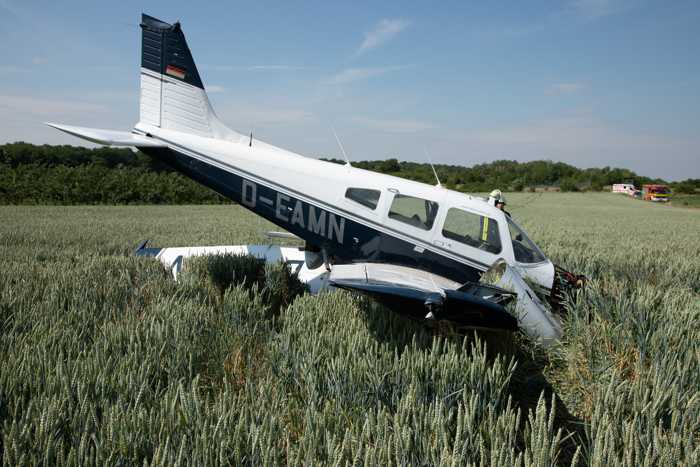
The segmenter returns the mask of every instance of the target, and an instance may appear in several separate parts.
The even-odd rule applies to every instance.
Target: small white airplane
[[[579,278],[563,271],[561,275],[521,227],[489,200],[435,186],[301,156],[229,129],[215,115],[179,23],[170,24],[144,14],[141,21],[142,34],[140,119],[131,132],[96,129],[47,123],[59,130],[99,144],[132,147],[172,166],[175,170],[216,191],[305,241],[304,249],[262,245],[252,246],[158,248],[138,247],[137,255],[158,257],[177,276],[184,259],[196,255],[222,253],[252,254],[268,261],[285,261],[315,293],[332,286],[368,294],[396,311],[420,319],[452,321],[460,326],[476,328],[521,329],[547,346],[562,336],[559,318],[541,299],[554,302],[562,286]],[[495,286],[479,282],[481,275],[491,268],[501,277]],[[505,304],[515,299],[515,316],[506,311]]]

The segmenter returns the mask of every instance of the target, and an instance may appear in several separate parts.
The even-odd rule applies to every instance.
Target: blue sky
[[[221,119],[237,130],[305,155],[341,157],[332,130],[334,126],[352,160],[395,158],[425,162],[426,149],[435,162],[468,165],[504,158],[517,160],[552,159],[582,167],[625,166],[645,175],[676,179],[700,176],[700,1],[602,0],[483,2],[295,2],[220,2],[202,8],[202,2],[127,1],[113,2],[82,1],[0,0],[0,142],[18,141],[76,144],[80,141],[40,125],[44,121],[129,130],[138,120],[140,17],[142,11],[170,22],[180,20],[213,104]]]

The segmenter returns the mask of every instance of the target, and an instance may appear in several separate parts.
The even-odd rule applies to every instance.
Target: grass
[[[508,208],[555,263],[590,277],[587,288],[569,300],[562,344],[545,351],[516,334],[479,334],[460,336],[430,330],[397,317],[366,300],[341,292],[309,297],[281,267],[260,268],[243,257],[206,258],[189,265],[180,283],[174,284],[156,262],[128,255],[146,237],[159,246],[265,243],[264,232],[275,228],[235,206],[127,207],[0,207],[0,361],[0,447],[4,464],[224,464],[247,465],[313,464],[530,465],[699,465],[700,419],[700,213],[606,194],[508,194]]]
[[[700,193],[694,194],[674,194],[672,198],[671,205],[679,207],[700,208]]]

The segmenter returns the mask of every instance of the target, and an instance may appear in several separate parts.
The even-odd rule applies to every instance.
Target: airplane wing
[[[104,145],[113,146],[138,147],[165,147],[164,145],[148,137],[127,132],[65,125],[46,122],[46,125],[50,126],[64,132],[95,143]]]
[[[459,326],[474,328],[518,330],[518,319],[505,310],[505,305],[514,298],[515,294],[497,287],[477,285],[467,287],[434,274],[412,268],[388,264],[368,263],[356,263],[344,265],[333,265],[328,283],[335,287],[367,294],[398,313],[423,320],[429,312],[433,312],[436,319],[450,321]]]

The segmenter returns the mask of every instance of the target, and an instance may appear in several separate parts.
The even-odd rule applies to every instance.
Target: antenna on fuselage
[[[348,157],[345,151],[340,139],[337,134],[335,129],[332,125],[332,130],[336,140],[344,157],[346,162],[346,166],[351,167],[351,165]]]
[[[427,150],[427,148],[424,148],[424,151],[427,158],[431,167],[437,182],[437,187],[442,187],[442,185],[437,174],[436,170],[434,166],[431,158]]]

